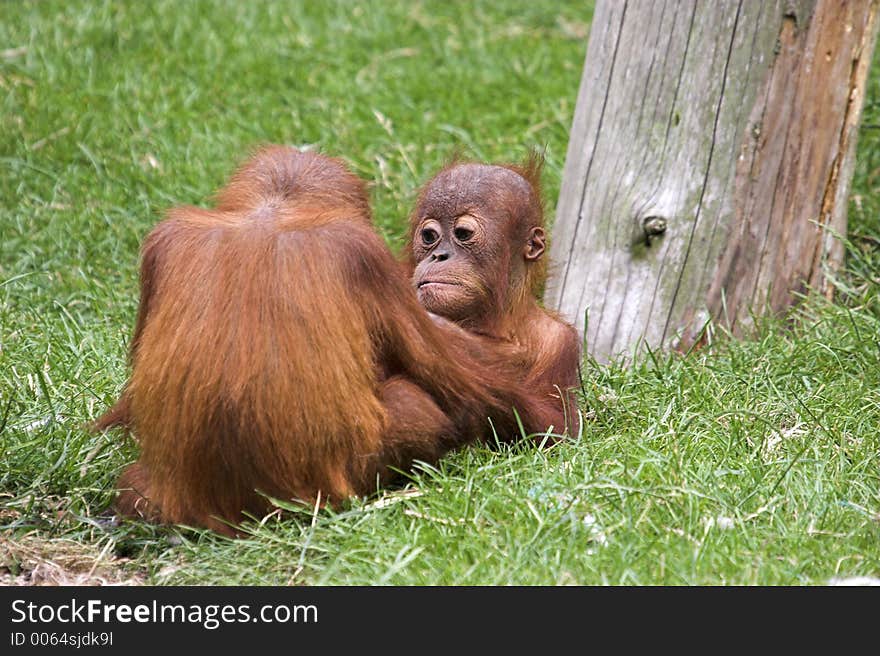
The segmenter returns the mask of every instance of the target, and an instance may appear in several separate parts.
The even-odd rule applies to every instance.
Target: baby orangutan
[[[546,279],[544,218],[539,185],[541,160],[533,155],[524,167],[455,162],[442,170],[422,189],[410,221],[410,266],[419,301],[431,313],[452,322],[469,333],[487,338],[472,344],[506,344],[518,350],[520,382],[543,395],[559,399],[556,404],[565,410],[555,426],[555,432],[577,432],[577,413],[572,390],[578,383],[580,340],[574,327],[537,304],[536,295]]]

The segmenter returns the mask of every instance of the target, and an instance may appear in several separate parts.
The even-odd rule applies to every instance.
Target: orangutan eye
[[[421,232],[421,239],[423,244],[427,246],[431,246],[437,242],[439,238],[438,232],[432,228],[424,228]]]
[[[455,228],[453,233],[456,239],[460,242],[467,242],[472,238],[474,234],[474,230],[464,226],[459,226]]]

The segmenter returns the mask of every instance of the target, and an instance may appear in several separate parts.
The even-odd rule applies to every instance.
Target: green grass
[[[811,296],[786,322],[761,322],[754,340],[717,339],[713,347],[686,356],[655,355],[629,367],[585,365],[584,409],[589,418],[582,438],[541,451],[529,446],[465,449],[414,475],[411,485],[379,499],[357,500],[341,513],[296,511],[255,525],[251,536],[236,541],[180,529],[96,521],[110,501],[115,478],[137,449],[117,434],[91,436],[80,427],[113,400],[126,376],[125,353],[136,308],[137,246],[165,208],[180,203],[204,204],[250,147],[263,142],[310,144],[346,158],[371,184],[377,226],[396,248],[416,189],[458,146],[476,158],[518,160],[534,145],[546,149],[545,185],[550,211],[557,195],[590,18],[582,2],[185,2],[67,2],[7,2],[0,17],[0,568],[0,580],[37,578],[35,563],[56,564],[56,574],[142,580],[152,583],[515,584],[821,584],[836,576],[880,575],[880,72],[871,78],[851,203],[847,269],[838,276],[835,303]]]

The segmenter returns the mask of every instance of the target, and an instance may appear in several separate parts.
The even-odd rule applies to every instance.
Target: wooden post
[[[845,235],[847,199],[867,75],[878,28],[878,0],[699,1],[691,0],[600,0],[596,8],[571,135],[552,239],[552,279],[544,302],[584,329],[588,351],[600,361],[633,353],[639,346],[687,348],[700,338],[710,316],[739,332],[748,327],[752,313],[784,311],[808,285],[825,290],[824,268],[838,266],[844,250],[835,235]]]

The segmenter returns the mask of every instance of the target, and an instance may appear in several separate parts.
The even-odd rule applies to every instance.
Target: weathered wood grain
[[[878,0],[802,0],[698,2],[694,0],[605,0],[596,9],[572,129],[551,247],[553,269],[544,301],[585,330],[588,351],[600,361],[633,353],[638,347],[687,347],[698,339],[710,316],[740,331],[755,313],[783,311],[808,284],[822,287],[824,268],[838,264],[843,252],[832,234],[845,234],[847,196],[868,68],[877,32]]]

